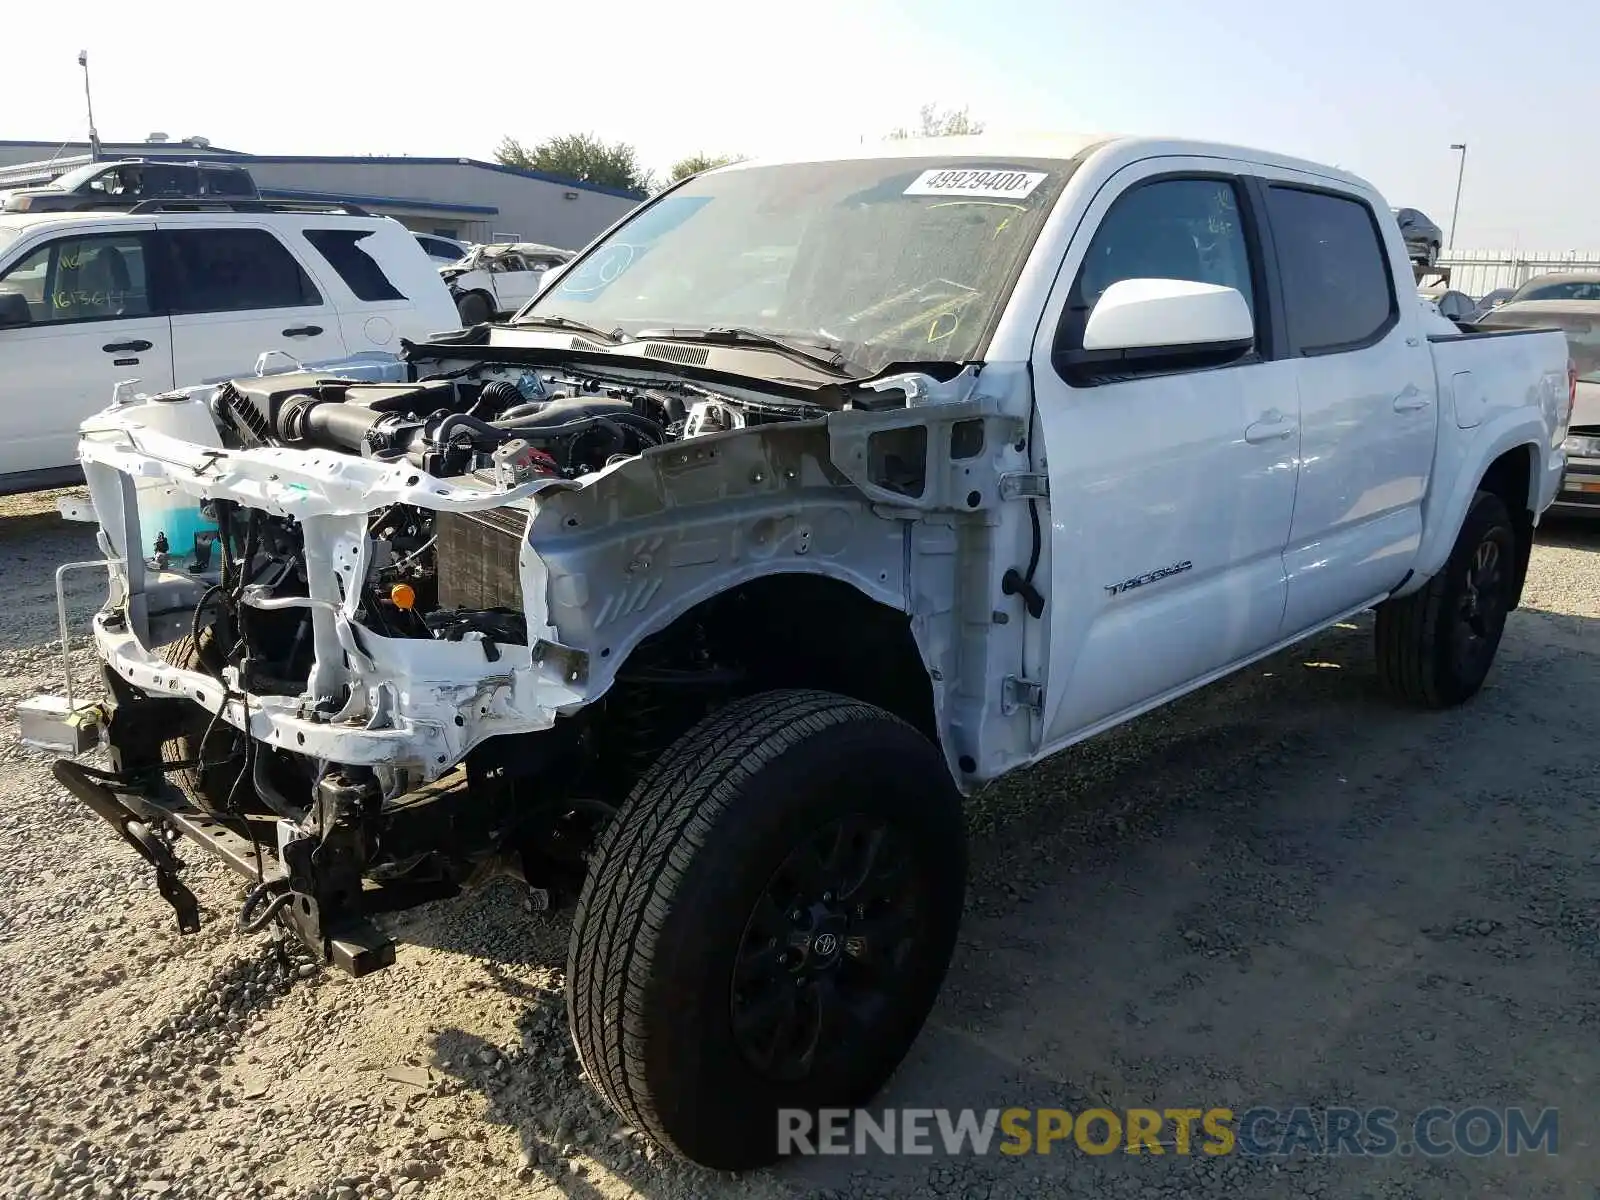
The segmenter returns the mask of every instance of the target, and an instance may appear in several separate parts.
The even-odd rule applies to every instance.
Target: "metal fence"
[[[1443,252],[1437,264],[1451,268],[1451,287],[1477,298],[1499,288],[1516,287],[1537,275],[1558,271],[1600,271],[1600,254],[1581,251],[1570,251],[1563,253],[1539,253],[1524,251],[1467,250]]]

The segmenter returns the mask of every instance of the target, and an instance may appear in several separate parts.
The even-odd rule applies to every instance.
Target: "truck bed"
[[[1565,334],[1550,328],[1465,328],[1458,334],[1429,334],[1428,339],[1434,361],[1440,408],[1430,508],[1464,513],[1476,476],[1461,471],[1461,463],[1492,461],[1513,447],[1527,442],[1530,401],[1538,406],[1540,452],[1528,468],[1533,512],[1542,513],[1559,492],[1565,459],[1557,448],[1566,434],[1570,406],[1569,355]],[[1422,570],[1434,570],[1449,547],[1436,535],[1418,560]]]

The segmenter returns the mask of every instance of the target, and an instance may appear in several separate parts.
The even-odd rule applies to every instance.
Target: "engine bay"
[[[387,463],[406,462],[437,478],[477,477],[486,484],[505,486],[540,477],[578,478],[670,441],[757,424],[818,418],[829,410],[817,403],[773,397],[758,401],[678,381],[653,386],[563,371],[543,372],[523,366],[482,364],[409,383],[377,383],[332,379],[308,371],[231,381],[220,386],[211,401],[212,416],[233,447],[276,446],[335,450]]]
[[[387,465],[405,464],[459,487],[503,492],[540,479],[580,479],[672,442],[757,425],[822,418],[828,409],[805,400],[728,394],[676,379],[657,385],[515,364],[478,363],[407,382],[363,382],[307,371],[230,380],[212,392],[208,408],[227,449],[274,447],[349,455]],[[517,570],[528,507],[526,501],[466,514],[398,503],[372,513],[367,525],[370,552],[356,619],[379,636],[457,641],[474,635],[493,656],[497,645],[528,643]],[[219,621],[228,628],[224,642],[248,646],[247,687],[262,694],[298,695],[310,665],[309,613],[293,603],[307,595],[308,564],[295,520],[221,500],[206,506],[216,531],[195,537],[191,574],[210,567],[211,550],[220,542],[222,577],[194,627]],[[189,547],[166,545],[172,560],[188,558]]]

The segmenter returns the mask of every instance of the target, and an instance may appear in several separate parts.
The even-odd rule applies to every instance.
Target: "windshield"
[[[965,361],[975,356],[987,339],[1017,273],[1077,161],[898,158],[788,164],[745,168],[697,177],[646,208],[592,248],[520,314],[518,320],[561,317],[632,336],[645,329],[735,327],[836,346],[854,371],[875,372],[896,361]]]
[[[47,186],[65,191],[72,191],[97,174],[108,169],[109,164],[103,161],[96,161],[70,170],[51,181]]]
[[[1561,300],[1600,301],[1600,278],[1585,280],[1572,280],[1560,282],[1542,283],[1533,280],[1513,294],[1511,300],[1515,302]]]

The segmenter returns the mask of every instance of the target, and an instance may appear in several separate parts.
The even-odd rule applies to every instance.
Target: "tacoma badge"
[[[1137,576],[1112,585],[1106,585],[1106,590],[1113,596],[1132,589],[1191,569],[1193,564],[1189,559],[1178,563]]]

